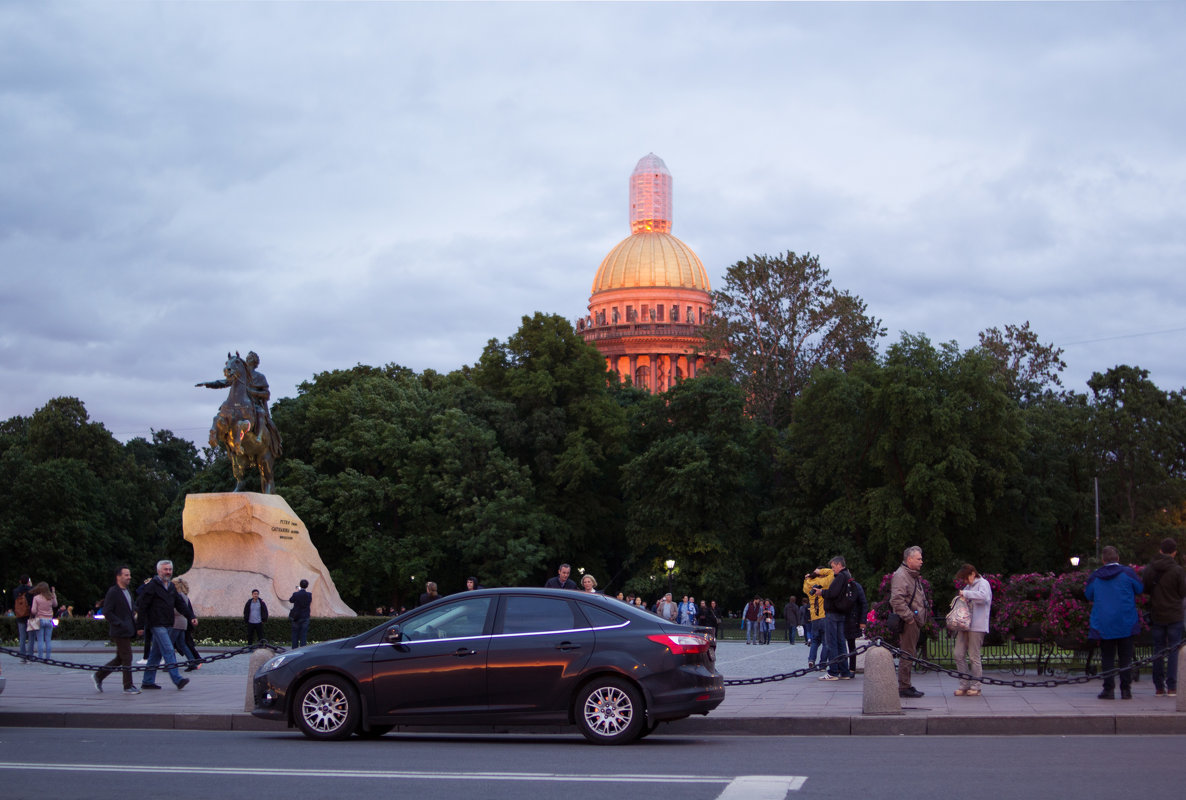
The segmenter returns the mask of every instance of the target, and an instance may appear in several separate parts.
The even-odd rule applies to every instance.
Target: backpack
[[[17,593],[14,602],[13,610],[15,618],[27,618],[30,613],[30,606],[26,590]]]
[[[834,603],[837,610],[843,612],[849,612],[856,606],[856,599],[853,587],[853,583],[852,579],[848,579],[845,584],[843,593],[836,598]]]

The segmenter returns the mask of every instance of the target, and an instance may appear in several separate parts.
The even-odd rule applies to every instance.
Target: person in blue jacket
[[[1102,566],[1090,575],[1085,590],[1086,598],[1093,603],[1089,623],[1089,638],[1100,642],[1101,664],[1104,674],[1103,689],[1097,697],[1109,700],[1114,699],[1114,676],[1109,674],[1119,655],[1121,699],[1131,699],[1131,667],[1134,651],[1134,637],[1141,627],[1135,599],[1145,589],[1133,568],[1120,565],[1118,549],[1110,545],[1101,549]]]

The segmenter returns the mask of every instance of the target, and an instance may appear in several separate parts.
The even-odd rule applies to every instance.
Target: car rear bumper
[[[648,695],[648,716],[652,722],[673,720],[693,715],[705,715],[720,705],[725,697],[724,677],[719,674],[699,666],[685,666],[671,672],[657,675],[643,683]]]

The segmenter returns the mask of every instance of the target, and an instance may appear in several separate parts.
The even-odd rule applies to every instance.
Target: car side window
[[[503,634],[514,633],[544,633],[588,628],[588,623],[574,613],[573,602],[560,598],[512,595],[506,598],[502,630]]]
[[[581,603],[580,606],[585,615],[589,620],[593,627],[601,628],[608,627],[616,627],[621,625],[627,621],[624,618],[607,610],[603,609],[592,603]]]
[[[493,598],[488,597],[462,599],[460,601],[435,605],[402,624],[404,641],[408,641],[479,636],[483,634],[486,620]]]

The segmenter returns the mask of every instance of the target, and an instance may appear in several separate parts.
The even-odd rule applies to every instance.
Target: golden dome
[[[707,274],[698,256],[683,242],[669,233],[651,231],[635,233],[618,244],[602,261],[592,285],[592,293],[614,289],[653,287],[674,287],[710,291]]]

